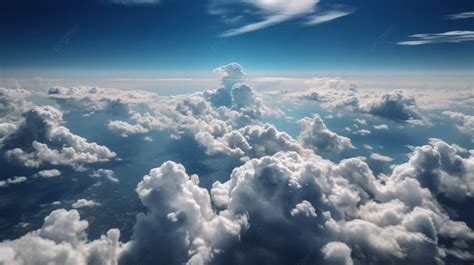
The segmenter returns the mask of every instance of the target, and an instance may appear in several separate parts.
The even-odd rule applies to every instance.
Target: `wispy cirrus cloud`
[[[399,42],[396,44],[401,45],[407,45],[409,46],[420,45],[438,43],[459,43],[469,41],[474,41],[474,31],[448,31],[450,32],[438,33],[431,33],[415,34],[409,36],[410,40]]]
[[[474,18],[474,11],[469,11],[467,12],[458,13],[454,14],[451,14],[443,16],[444,19],[453,20],[458,20],[463,19]]]
[[[308,25],[315,25],[330,21],[350,14],[352,11],[343,10],[341,7],[335,7],[331,10],[320,11],[319,4],[320,0],[302,0],[298,1],[276,0],[257,0],[253,1],[247,0],[237,0],[233,1],[225,0],[214,0],[210,7],[210,13],[221,16],[223,22],[234,25],[240,23],[241,25],[226,31],[219,36],[224,37],[228,37],[242,34],[261,29],[288,21],[298,19],[306,20],[301,24]],[[254,22],[245,22],[252,18]]]
[[[328,11],[312,16],[306,23],[306,25],[315,25],[331,21],[336,19],[342,17],[349,15],[354,12],[352,11],[354,10],[330,10],[332,11]]]

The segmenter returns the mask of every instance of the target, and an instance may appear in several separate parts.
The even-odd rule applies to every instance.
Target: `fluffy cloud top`
[[[382,155],[378,153],[372,153],[370,156],[371,159],[384,162],[390,162],[394,159],[388,156]]]
[[[52,211],[44,220],[44,224],[40,229],[30,232],[19,238],[11,241],[7,240],[0,243],[0,263],[13,265],[20,264],[43,265],[41,264],[62,265],[78,265],[95,264],[112,265],[117,264],[117,257],[120,247],[119,236],[120,238],[120,231],[116,229],[112,229],[98,239],[93,241],[88,241],[85,231],[89,225],[87,221],[81,220],[79,214],[76,210],[67,211],[63,209]]]
[[[418,179],[422,185],[429,188],[432,192],[436,194],[440,193],[449,198],[456,200],[461,200],[465,198],[474,196],[474,158],[473,154],[466,158],[461,157],[458,153],[458,148],[454,145],[450,145],[439,139],[430,139],[429,145],[425,145],[420,147],[415,148],[408,162],[394,168],[393,178],[402,179],[410,177]]]
[[[210,193],[199,186],[198,176],[189,176],[182,165],[171,162],[167,162],[151,171],[137,187],[137,193],[149,212],[138,216],[132,241],[128,245],[120,260],[125,264],[146,263],[151,260],[167,263],[208,264],[246,264],[252,261],[269,261],[286,264],[308,261],[335,264],[353,264],[353,259],[367,254],[375,262],[439,264],[448,254],[466,251],[474,239],[474,232],[461,222],[451,221],[428,189],[423,188],[416,175],[406,173],[395,167],[392,177],[378,180],[372,173],[366,163],[356,158],[344,160],[338,165],[313,155],[300,155],[294,152],[281,152],[273,155],[247,161],[244,165],[234,169],[228,182],[214,182]],[[448,248],[437,242],[441,240],[456,240],[459,244]],[[467,255],[460,259],[470,259]]]
[[[61,175],[61,172],[59,170],[55,169],[52,169],[48,170],[42,170],[37,173],[38,176],[43,177],[49,178],[50,177],[56,177]]]
[[[289,95],[290,97],[293,96],[319,102],[323,107],[331,109],[340,109],[350,111],[355,111],[369,114],[397,121],[415,123],[425,123],[426,119],[422,114],[418,107],[415,97],[408,93],[400,90],[388,91],[384,91],[358,90],[355,85],[339,78],[315,78],[306,82],[313,87],[303,92],[296,92]]]
[[[333,132],[328,129],[319,115],[315,114],[312,118],[304,118],[298,122],[301,125],[302,129],[298,138],[298,139],[304,146],[314,150],[316,152],[340,152],[346,149],[354,148],[349,138],[339,135]]]
[[[92,200],[82,199],[78,199],[77,201],[72,204],[72,207],[76,209],[78,208],[91,207],[98,206],[102,204],[96,202]]]
[[[51,106],[37,106],[24,114],[24,120],[17,130],[6,137],[3,141],[3,147],[7,158],[14,159],[20,162],[27,167],[38,167],[44,163],[48,163],[54,165],[69,165],[75,168],[81,168],[83,164],[109,161],[117,155],[107,148],[96,143],[90,143],[84,138],[74,134],[67,128],[61,125],[62,121],[62,112]]]
[[[133,125],[123,121],[114,120],[116,121],[110,121],[107,126],[108,129],[114,132],[120,133],[122,137],[127,137],[128,135],[135,134],[143,134],[148,132],[148,129],[144,128],[143,126],[139,124],[135,124]]]
[[[474,116],[466,115],[462,113],[449,111],[445,111],[442,113],[452,119],[456,127],[460,132],[465,134],[472,137],[471,138],[471,139],[474,143]]]

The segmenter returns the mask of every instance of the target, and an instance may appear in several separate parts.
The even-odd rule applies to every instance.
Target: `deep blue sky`
[[[443,19],[443,15],[474,11],[474,2],[470,0],[455,1],[425,0],[360,0],[336,2],[324,0],[317,4],[318,9],[338,9],[351,10],[351,14],[322,24],[310,26],[302,25],[302,17],[296,17],[275,25],[239,35],[227,37],[220,37],[225,32],[237,26],[225,23],[222,16],[210,13],[216,0],[163,0],[157,4],[119,4],[106,0],[6,0],[0,2],[0,71],[21,71],[27,69],[39,69],[55,71],[82,71],[87,70],[181,72],[186,73],[204,71],[231,61],[237,61],[249,69],[272,73],[325,70],[398,71],[412,70],[473,71],[474,41],[466,41],[459,43],[436,43],[412,46],[400,45],[395,43],[409,40],[409,35],[423,33],[440,33],[452,31],[474,31],[474,18],[460,19]],[[239,26],[263,20],[257,8],[242,4],[223,5],[227,12],[236,17],[241,16]]]

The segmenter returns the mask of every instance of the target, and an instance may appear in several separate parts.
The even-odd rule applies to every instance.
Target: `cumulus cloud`
[[[144,206],[148,208],[148,213],[138,215],[136,224],[134,228],[133,240],[129,242],[121,258],[121,263],[128,264],[161,263],[166,264],[207,264],[226,244],[239,239],[240,230],[246,221],[245,216],[235,217],[224,213],[217,215],[212,208],[209,194],[207,190],[198,186],[199,180],[196,175],[189,176],[182,165],[171,162],[166,162],[161,167],[153,169],[137,186],[136,190]]]
[[[354,148],[349,138],[339,135],[333,132],[328,129],[319,115],[315,114],[312,118],[302,118],[299,122],[302,128],[298,139],[304,146],[314,150],[316,152],[340,152],[346,149]]]
[[[393,158],[392,158],[388,156],[382,155],[378,153],[372,153],[370,156],[371,159],[383,162],[389,162],[393,161]]]
[[[374,125],[373,127],[378,130],[388,130],[389,128],[387,124],[380,124],[378,125]]]
[[[348,159],[336,164],[311,154],[302,155],[295,152],[280,152],[273,155],[250,160],[241,166],[234,169],[228,181],[214,183],[210,193],[199,185],[198,175],[189,176],[182,165],[169,161],[152,170],[137,186],[137,192],[148,212],[138,216],[132,241],[128,243],[120,261],[127,264],[154,262],[197,264],[245,264],[251,261],[271,261],[275,263],[322,262],[333,264],[352,264],[354,259],[369,255],[373,262],[438,264],[448,255],[464,260],[470,257],[452,254],[466,252],[474,239],[474,232],[461,222],[450,220],[430,191],[425,189],[414,174],[403,173],[395,168],[391,177],[384,179],[376,178],[366,163],[357,158]],[[439,238],[464,242],[448,248],[437,242]],[[319,254],[313,249],[320,249]]]
[[[327,263],[327,264],[340,265],[352,265],[353,263],[351,257],[351,250],[345,243],[341,242],[331,242],[327,244],[322,248],[323,255],[324,253],[324,258]]]
[[[134,113],[131,118],[137,124],[148,130],[172,130],[172,138],[178,138],[184,134],[194,137],[197,142],[206,148],[209,153],[215,153],[222,152],[238,156],[244,155],[245,150],[230,150],[235,148],[228,146],[225,142],[228,138],[239,134],[238,130],[251,125],[260,125],[261,117],[281,115],[281,113],[266,106],[255,90],[245,82],[246,75],[241,66],[235,62],[217,68],[213,71],[220,75],[223,87],[213,90],[208,90],[201,93],[157,98],[154,102],[147,104],[151,111],[143,114],[139,113]]]
[[[96,202],[92,200],[82,199],[78,199],[77,201],[72,204],[72,207],[76,209],[79,208],[89,207],[100,206],[101,204]]]
[[[52,177],[56,177],[61,175],[61,172],[59,170],[55,169],[50,169],[48,170],[42,170],[37,173],[38,176],[47,178]]]
[[[110,121],[107,126],[108,129],[114,132],[120,133],[122,137],[128,137],[129,135],[136,134],[143,134],[148,132],[148,129],[144,128],[143,126],[139,124],[135,124],[133,125],[123,121],[114,120],[116,121]]]
[[[44,163],[48,163],[54,165],[69,165],[77,169],[81,168],[83,164],[109,161],[117,155],[107,148],[96,143],[90,143],[84,138],[74,134],[67,128],[61,125],[62,121],[62,112],[51,106],[37,106],[23,114],[24,120],[15,132],[7,136],[3,141],[3,147],[6,157],[20,162],[27,167],[38,167]]]
[[[449,32],[437,33],[432,33],[414,34],[409,36],[410,40],[399,42],[396,44],[401,45],[412,46],[439,43],[458,43],[470,41],[474,41],[474,31],[447,31]]]
[[[79,214],[76,210],[67,211],[63,209],[59,209],[52,212],[45,218],[42,226],[39,230],[32,231],[17,239],[4,241],[0,243],[0,263],[5,264],[27,264],[38,265],[43,264],[60,265],[64,264],[73,265],[100,264],[112,265],[117,264],[117,258],[120,248],[120,231],[116,229],[112,229],[98,239],[91,241],[87,241],[87,235],[85,231],[89,225],[87,221],[81,220]]]
[[[471,139],[474,143],[474,116],[466,115],[462,113],[449,111],[445,111],[442,113],[452,119],[456,127],[460,132],[469,136],[471,136]]]
[[[85,86],[69,87],[55,86],[49,88],[47,92],[49,98],[56,100],[59,104],[65,107],[82,111],[89,115],[97,111],[103,111],[114,116],[128,116],[131,111],[131,106],[152,102],[159,96],[155,93],[138,90],[128,90],[109,88],[104,88]]]
[[[234,130],[225,134],[221,137],[214,140],[210,139],[204,135],[197,136],[198,142],[206,142],[207,140],[206,150],[209,154],[222,153],[235,156],[241,156],[244,158],[250,158],[260,157],[268,155],[272,155],[280,151],[293,151],[301,153],[306,152],[296,140],[286,133],[278,131],[272,124],[265,124],[263,125],[249,125],[237,130]]]
[[[431,138],[429,144],[420,147],[416,147],[410,155],[410,160],[406,163],[395,167],[393,171],[393,176],[399,179],[403,179],[409,177],[418,179],[423,186],[429,188],[435,194],[441,194],[454,200],[461,200],[465,198],[474,196],[474,157],[472,154],[466,158],[459,156],[458,149],[455,145],[450,145],[439,139]]]
[[[422,118],[417,107],[416,101],[414,97],[405,95],[402,91],[395,91],[382,94],[379,97],[368,100],[362,104],[361,103],[360,109],[365,112],[375,115],[399,121],[408,121],[421,120]]]
[[[410,94],[400,90],[388,91],[359,91],[354,84],[338,78],[315,78],[306,82],[313,87],[303,92],[297,92],[292,95],[310,100],[315,100],[315,95],[317,95],[316,101],[320,102],[323,107],[333,109],[341,109],[349,111],[356,111],[386,118],[401,122],[422,123],[427,122],[418,107],[415,97]]]
[[[109,169],[101,169],[103,168],[96,170],[91,174],[91,177],[100,178],[105,178],[113,182],[119,182],[119,180],[115,175],[114,171]]]

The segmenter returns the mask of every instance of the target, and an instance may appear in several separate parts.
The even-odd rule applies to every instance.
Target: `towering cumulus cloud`
[[[353,264],[354,258],[358,262],[382,262],[397,264],[440,264],[447,256],[470,260],[469,249],[473,245],[474,233],[465,223],[451,220],[441,207],[429,189],[424,188],[415,172],[401,172],[408,165],[403,164],[395,168],[392,176],[385,179],[377,179],[366,163],[357,158],[348,159],[336,164],[311,154],[302,155],[295,152],[280,152],[273,155],[247,161],[244,165],[234,169],[228,181],[214,183],[210,193],[199,186],[199,177],[187,175],[183,166],[172,162],[166,162],[160,167],[152,170],[137,186],[137,192],[149,212],[138,216],[132,241],[128,243],[120,260],[125,264],[150,264],[157,261],[169,264],[297,264],[307,262],[318,262],[332,264]],[[431,142],[439,149],[446,144]],[[458,242],[448,246],[439,242]]]

